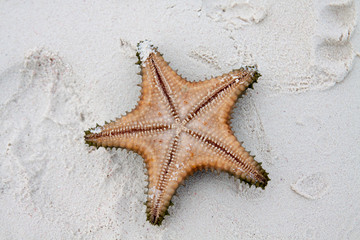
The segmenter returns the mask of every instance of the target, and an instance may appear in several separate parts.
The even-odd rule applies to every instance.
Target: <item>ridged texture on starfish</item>
[[[138,153],[143,157],[147,167],[149,181],[148,186],[147,208],[148,220],[153,224],[160,224],[166,212],[172,197],[181,182],[195,171],[203,169],[214,169],[227,172],[248,183],[263,188],[267,185],[269,178],[261,166],[243,147],[233,134],[229,124],[230,114],[237,98],[260,76],[254,67],[242,68],[212,79],[199,82],[189,82],[181,77],[169,67],[159,52],[147,42],[141,42],[138,46],[139,51],[138,55],[142,70],[142,94],[136,108],[125,116],[101,127],[99,126],[86,132],[85,139],[89,145],[108,147],[119,147],[129,149]]]

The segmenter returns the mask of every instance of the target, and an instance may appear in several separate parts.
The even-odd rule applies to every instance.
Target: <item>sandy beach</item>
[[[0,239],[247,239],[360,239],[360,35],[358,25],[360,2],[355,0],[289,1],[264,0],[142,1],[15,1],[0,2]],[[249,186],[224,173],[198,172],[188,178],[172,199],[173,204],[160,227],[147,222],[145,209],[147,177],[143,159],[138,154],[125,150],[88,147],[84,141],[84,131],[98,124],[121,117],[134,108],[139,100],[141,77],[136,55],[136,44],[145,39],[151,40],[175,70],[189,81],[199,81],[223,74],[244,66],[257,65],[262,76],[243,98],[238,100],[232,114],[231,125],[235,135],[266,169],[271,179],[265,190]]]

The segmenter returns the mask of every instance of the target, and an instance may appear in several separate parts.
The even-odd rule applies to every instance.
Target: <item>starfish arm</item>
[[[92,145],[106,147],[121,147],[130,149],[138,152],[139,149],[147,146],[147,141],[142,141],[141,138],[149,135],[160,134],[165,131],[172,128],[173,118],[168,110],[167,102],[164,99],[160,89],[149,85],[156,83],[150,81],[148,77],[144,75],[142,85],[142,93],[136,108],[126,115],[102,126],[98,126],[85,131],[85,140],[87,144]]]
[[[184,132],[177,132],[172,139],[170,144],[166,152],[165,157],[161,162],[161,168],[155,168],[160,165],[155,165],[153,170],[152,166],[148,165],[149,179],[147,202],[147,217],[151,224],[160,225],[167,212],[171,200],[177,188],[186,178],[188,176],[194,172],[194,168],[196,168],[196,162],[193,161],[192,154],[192,145],[189,141],[193,143],[194,139],[190,137]]]
[[[141,153],[139,150],[147,146],[149,141],[153,141],[155,139],[161,139],[164,134],[172,128],[171,124],[162,123],[151,121],[136,122],[125,123],[121,124],[121,122],[116,121],[104,125],[103,127],[99,126],[93,129],[91,129],[85,132],[85,140],[87,144],[91,146],[102,147],[117,147],[126,148]]]
[[[230,113],[236,101],[241,94],[243,94],[248,87],[252,87],[252,84],[257,81],[257,80],[260,75],[254,67],[245,67],[247,68],[242,68],[212,79],[201,82],[193,83],[195,86],[190,90],[197,89],[206,89],[203,91],[196,90],[197,94],[189,93],[193,96],[198,96],[197,102],[194,102],[192,107],[188,112],[183,122],[188,123],[199,118],[205,116],[216,115],[215,121],[219,121],[219,125],[223,123],[227,124],[230,116]]]
[[[167,209],[170,203],[170,201],[176,190],[179,184],[182,180],[185,175],[183,171],[177,171],[176,166],[178,166],[178,162],[183,160],[178,156],[179,146],[181,143],[180,134],[175,134],[167,146],[166,153],[161,160],[161,164],[154,164],[154,167],[150,164],[147,165],[149,176],[148,192],[147,203],[146,202],[147,208],[148,220],[153,224],[160,225],[163,219],[167,212]]]
[[[143,79],[143,88],[150,86],[158,89],[160,99],[165,105],[170,115],[175,121],[180,122],[180,117],[179,112],[180,110],[179,103],[177,100],[179,94],[178,89],[179,86],[187,82],[179,76],[168,64],[163,58],[159,52],[153,46],[146,42],[141,42],[138,46],[138,51],[139,61],[141,65],[141,72]],[[144,99],[146,103],[150,102],[154,99],[148,99],[144,94]],[[142,53],[146,51],[146,54]]]
[[[196,160],[196,165],[195,169],[209,168],[227,172],[239,179],[257,187],[265,188],[269,180],[268,173],[260,166],[262,165],[253,159],[255,158],[248,153],[234,135],[230,134],[217,135],[215,130],[213,131],[204,133],[198,130],[187,129],[186,133],[193,138],[187,141],[192,144],[193,152],[199,159]]]

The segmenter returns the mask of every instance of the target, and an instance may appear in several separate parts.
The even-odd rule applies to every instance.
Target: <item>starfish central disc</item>
[[[174,126],[173,127],[176,131],[176,135],[180,134],[182,132],[186,131],[186,127],[182,124],[178,124],[176,123],[172,125]]]
[[[246,151],[234,135],[229,125],[231,111],[238,97],[255,82],[260,75],[254,67],[247,67],[236,70],[222,76],[199,82],[189,82],[181,77],[169,67],[159,52],[147,41],[138,43],[138,54],[142,77],[142,92],[139,103],[134,110],[123,117],[102,126],[98,126],[85,132],[85,140],[87,144],[99,147],[115,147],[124,148],[135,151],[143,157],[146,164],[148,175],[148,185],[147,208],[148,220],[153,224],[160,224],[166,213],[172,197],[181,182],[195,171],[203,169],[215,169],[219,171],[225,171],[239,179],[264,189],[270,179],[259,163]]]

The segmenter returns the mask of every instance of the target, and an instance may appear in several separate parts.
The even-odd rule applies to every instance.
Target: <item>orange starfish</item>
[[[188,82],[171,69],[157,50],[148,40],[138,43],[138,55],[142,73],[142,94],[136,108],[125,116],[107,124],[86,131],[85,140],[86,144],[105,147],[120,147],[135,151],[143,157],[148,171],[148,189],[147,206],[148,220],[153,224],[160,224],[163,219],[175,191],[187,176],[200,169],[213,169],[225,171],[248,183],[264,189],[269,180],[268,175],[234,136],[229,124],[231,110],[238,97],[257,80],[260,75],[254,67],[242,68],[216,78],[199,82]]]

